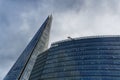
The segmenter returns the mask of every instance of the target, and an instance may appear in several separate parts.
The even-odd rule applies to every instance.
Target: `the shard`
[[[4,79],[5,80],[28,80],[29,78],[34,65],[37,57],[38,55],[47,49],[49,40],[50,28],[51,28],[52,16],[48,16],[47,18],[38,31],[28,45],[20,56],[15,63],[8,73]]]

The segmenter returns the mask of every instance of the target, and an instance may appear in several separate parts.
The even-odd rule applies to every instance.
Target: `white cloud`
[[[108,2],[110,1],[98,1],[98,2],[96,1],[94,2],[90,0],[91,1],[88,1],[86,0],[85,5],[83,5],[81,9],[78,11],[70,10],[66,12],[60,13],[55,13],[54,16],[53,28],[54,28],[52,32],[53,32],[52,35],[52,39],[54,39],[54,41],[52,42],[60,40],[65,39],[69,36],[74,37],[88,36],[101,35],[119,35],[120,33],[119,31],[120,27],[119,28],[120,24],[119,22],[120,20],[119,9],[120,8],[116,9],[117,7],[114,10],[113,6],[117,5],[115,3],[114,5],[115,1],[112,5],[112,2],[114,1]],[[118,0],[117,6],[118,4],[119,5],[120,4]]]
[[[3,73],[0,75],[0,79],[2,79],[11,67],[14,62],[23,50],[29,41],[33,36],[35,32],[36,32],[47,16],[47,15],[52,13],[53,15],[53,20],[51,34],[50,42],[52,42],[65,39],[69,36],[74,37],[88,36],[99,35],[119,35],[120,33],[120,22],[119,24],[120,18],[120,1],[118,0],[69,0],[50,0],[52,1],[39,0],[27,2],[23,0],[14,2],[5,0],[5,1],[0,2],[0,10],[1,8],[0,15],[0,23],[2,24],[0,30],[1,41],[0,44],[0,61],[9,65],[5,66],[7,65],[1,65],[0,68],[0,73]],[[4,55],[4,61],[1,60]]]

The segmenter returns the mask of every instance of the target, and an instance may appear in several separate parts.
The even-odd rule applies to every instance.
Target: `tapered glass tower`
[[[37,57],[37,56],[47,49],[48,45],[50,30],[51,26],[52,16],[48,16],[48,17],[42,25],[38,31],[28,45],[20,56],[17,60],[16,62],[10,70],[4,79],[5,80],[28,80],[32,70]]]

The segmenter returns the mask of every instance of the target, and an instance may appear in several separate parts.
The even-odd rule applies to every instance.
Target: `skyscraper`
[[[36,60],[37,56],[47,49],[48,45],[50,30],[51,26],[52,16],[48,16],[48,17],[42,25],[38,31],[28,45],[20,56],[15,63],[8,73],[4,79],[5,80],[28,80],[31,73],[33,67]]]
[[[31,74],[29,80],[120,80],[120,36],[110,36],[98,37],[94,36],[96,37],[89,37],[77,38],[61,41],[53,43],[49,49],[41,54],[38,55],[37,59]]]
[[[53,43],[49,49],[47,49],[49,37],[51,21],[52,21],[52,16],[48,16],[48,17],[36,34],[29,44],[18,59],[6,76],[4,80],[120,80],[120,36],[102,36],[96,37],[98,36],[90,37],[86,37],[74,38],[74,39],[69,37],[69,39]]]

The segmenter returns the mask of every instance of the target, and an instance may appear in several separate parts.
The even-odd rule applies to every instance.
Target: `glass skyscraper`
[[[50,48],[41,54],[38,55],[37,59],[31,74],[29,80],[120,80],[120,37],[118,36],[106,36],[102,37],[88,37],[71,39],[58,42],[52,44]]]
[[[48,16],[48,17],[42,25],[38,31],[28,45],[20,56],[17,60],[16,62],[10,70],[4,79],[5,80],[28,80],[30,75],[35,62],[38,55],[39,54],[40,54],[47,49],[48,45],[50,30],[51,26],[52,16]]]
[[[48,16],[48,17],[36,34],[26,48],[13,66],[4,79],[5,80],[120,80],[120,36],[102,36],[86,37],[74,38],[70,38],[66,40],[60,41],[53,43],[49,49],[47,49],[48,45],[50,30],[51,26],[52,16]]]

